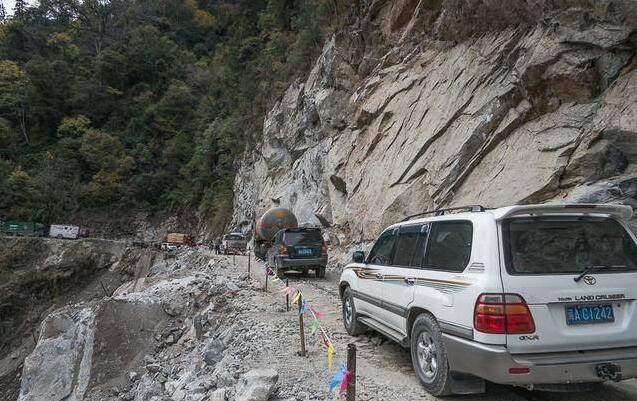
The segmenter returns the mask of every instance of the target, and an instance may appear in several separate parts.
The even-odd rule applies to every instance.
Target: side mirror
[[[354,263],[364,263],[365,259],[365,255],[363,251],[354,251],[353,254],[352,259]]]

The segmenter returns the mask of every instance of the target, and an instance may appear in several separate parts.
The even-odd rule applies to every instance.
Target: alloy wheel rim
[[[433,381],[436,376],[438,369],[437,348],[432,336],[428,332],[424,332],[419,335],[417,346],[417,355],[418,363],[424,376],[427,381]]]
[[[344,309],[345,319],[345,320],[348,326],[351,324],[352,317],[353,313],[353,309],[349,297],[345,299]]]

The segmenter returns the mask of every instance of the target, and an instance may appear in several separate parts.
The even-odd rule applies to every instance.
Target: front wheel
[[[366,328],[363,324],[359,322],[357,315],[353,297],[352,291],[349,287],[345,289],[342,298],[342,312],[344,325],[346,330],[350,335],[355,336],[359,335],[365,332]]]
[[[442,340],[442,333],[437,322],[434,317],[428,314],[423,314],[415,320],[411,333],[411,356],[414,369],[423,386],[426,391],[435,396],[444,396],[452,394],[451,389],[451,378],[447,356],[446,349]]]
[[[315,273],[316,278],[325,278],[325,274],[326,268],[324,267],[319,267],[321,266],[317,267],[316,266]]]

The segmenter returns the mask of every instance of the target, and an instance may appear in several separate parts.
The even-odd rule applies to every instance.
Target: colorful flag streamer
[[[325,315],[309,305],[309,301],[306,300],[300,290],[287,286],[276,273],[277,272],[266,266],[266,274],[272,276],[272,282],[279,286],[279,292],[284,296],[294,295],[292,302],[295,303],[300,302],[299,314],[303,315],[309,310],[313,318],[309,325],[309,331],[313,334],[320,330],[324,345],[326,346],[328,370],[330,373],[333,369],[335,351],[331,340],[322,325],[320,319]],[[340,384],[339,395],[343,395],[346,391],[352,376],[351,372],[347,371],[345,367],[341,366],[330,382],[330,395]]]
[[[342,382],[346,374],[346,367],[342,364],[339,369],[334,375],[331,380],[329,386],[329,394],[331,395],[334,391]]]
[[[301,306],[299,312],[300,315],[304,315],[305,314],[307,310],[308,304],[307,300],[303,299],[301,299]]]
[[[331,342],[329,342],[327,348],[327,355],[328,371],[332,371],[333,366],[333,362],[334,350],[332,345]]]
[[[320,326],[320,322],[317,320],[313,320],[309,325],[309,329],[312,335],[313,334],[314,334],[319,330]]]
[[[299,291],[297,290],[296,294],[293,299],[292,302],[292,303],[296,303],[301,299],[302,295],[301,291]]]
[[[339,395],[344,395],[347,393],[347,389],[350,382],[352,378],[352,371],[351,373],[348,369],[345,373],[340,386],[339,391]]]
[[[309,307],[310,311],[316,319],[320,319],[324,316],[323,314],[312,307]]]

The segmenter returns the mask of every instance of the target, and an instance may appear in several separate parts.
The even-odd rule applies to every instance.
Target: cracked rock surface
[[[247,227],[255,216],[276,204],[292,209],[301,223],[319,224],[328,228],[332,247],[347,248],[374,240],[380,230],[408,215],[438,207],[473,204],[495,207],[509,204],[566,200],[616,202],[637,205],[634,183],[637,175],[637,4],[633,1],[541,1],[531,0],[493,1],[357,1],[352,22],[328,40],[307,79],[293,83],[265,118],[262,142],[249,148],[235,181],[235,225]]]

